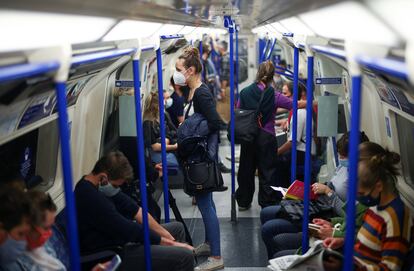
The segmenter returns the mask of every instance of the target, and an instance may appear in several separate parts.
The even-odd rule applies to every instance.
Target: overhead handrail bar
[[[71,62],[72,66],[75,65],[79,65],[84,64],[91,63],[96,61],[109,59],[117,57],[129,55],[133,54],[133,53],[137,50],[133,48],[128,48],[130,49],[119,49],[100,52],[92,53],[77,55],[73,56]]]
[[[76,214],[76,207],[73,189],[73,182],[71,156],[70,145],[70,134],[67,110],[66,89],[66,82],[68,77],[70,65],[71,49],[69,45],[68,45],[61,48],[59,54],[61,64],[59,69],[54,78],[57,102],[59,137],[60,142],[63,177],[66,219],[67,225],[67,237],[69,242],[71,270],[80,271],[80,257],[78,231],[77,217]],[[52,54],[54,53],[52,49]]]
[[[234,125],[234,108],[235,104],[234,95],[234,51],[233,41],[234,27],[234,23],[231,18],[231,16],[224,16],[224,27],[228,29],[229,33],[230,63],[230,132],[231,154],[231,222],[237,222],[236,210],[235,187],[235,148]]]
[[[282,66],[275,65],[275,68],[279,70],[281,70],[290,74],[293,76],[293,71],[290,70],[286,68],[280,67]]]
[[[141,52],[152,51],[154,50],[155,46],[153,45],[146,45],[148,46],[144,46],[141,48]]]
[[[392,59],[384,58],[378,58],[366,56],[359,56],[355,59],[359,64],[364,66],[374,71],[385,73],[404,80],[408,80],[408,68],[406,63],[402,61]]]
[[[294,50],[294,66],[293,89],[293,103],[292,112],[293,110],[292,119],[292,132],[291,130],[292,135],[291,158],[291,182],[293,183],[296,179],[296,171],[297,167],[296,163],[297,157],[297,121],[298,99],[298,94],[299,72],[299,49],[295,45]]]
[[[140,72],[139,68],[140,64],[140,60],[141,50],[138,49],[135,53],[133,57],[133,73],[134,85],[135,111],[136,131],[138,163],[140,183],[141,206],[142,210],[142,221],[144,233],[144,245],[145,267],[147,271],[151,271],[151,260],[150,237],[148,218],[148,204],[146,182],[145,150],[143,135],[144,136],[142,121],[141,94],[140,86],[141,88]]]
[[[184,38],[184,35],[182,34],[174,34],[172,35],[161,35],[160,38],[162,40],[176,39],[180,38]]]
[[[344,60],[346,60],[346,55],[345,51],[337,48],[335,48],[324,46],[318,45],[314,45],[310,47],[314,51],[320,53],[337,58]]]
[[[13,65],[6,66],[0,67],[0,83],[14,80],[22,78],[32,77],[33,76],[40,75],[59,70],[60,65],[58,61],[49,61],[47,62],[29,63]]]

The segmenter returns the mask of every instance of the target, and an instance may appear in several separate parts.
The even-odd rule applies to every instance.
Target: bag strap
[[[193,101],[192,99],[189,103],[189,105],[184,116],[184,119],[187,119],[193,103]]]

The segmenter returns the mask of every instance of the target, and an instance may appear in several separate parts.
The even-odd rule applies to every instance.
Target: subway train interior
[[[0,0],[0,270],[261,270],[331,270],[414,271],[414,33],[413,0],[251,0],[114,0]],[[115,199],[121,192],[126,198],[120,204]],[[193,158],[196,149],[207,156]],[[115,164],[127,157],[128,165]],[[246,137],[252,128],[253,139]]]

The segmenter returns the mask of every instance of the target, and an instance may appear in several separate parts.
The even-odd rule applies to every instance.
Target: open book
[[[321,240],[317,240],[314,244],[304,255],[290,255],[277,258],[269,260],[268,268],[274,271],[294,270],[297,271],[311,271],[313,270],[317,271],[324,270],[323,259],[329,256],[333,256],[341,260],[344,257],[339,252],[326,248],[324,248]]]
[[[270,187],[276,191],[279,191],[284,197],[286,199],[303,200],[304,198],[304,185],[303,181],[295,180],[287,189],[282,187],[276,187],[272,186]],[[318,196],[318,195],[313,192],[311,188],[310,190],[310,199],[312,200],[316,200]]]

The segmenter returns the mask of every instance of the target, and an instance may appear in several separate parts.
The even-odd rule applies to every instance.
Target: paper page
[[[282,193],[283,196],[285,196],[288,189],[283,187],[280,187],[270,186],[273,190],[278,191],[281,193]]]

